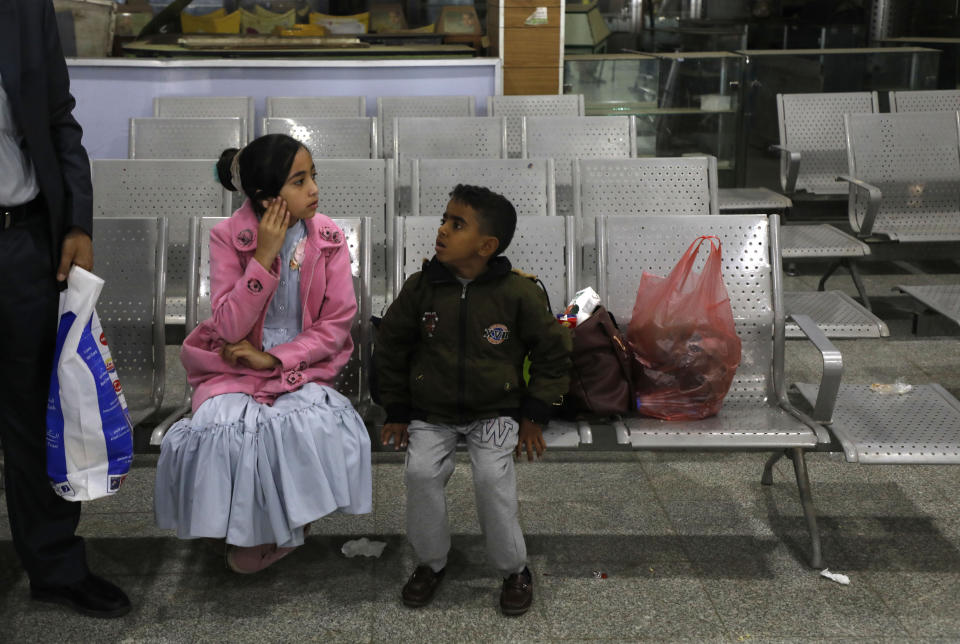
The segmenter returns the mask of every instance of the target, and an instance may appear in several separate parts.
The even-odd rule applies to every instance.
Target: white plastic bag
[[[74,501],[86,501],[112,494],[118,490],[129,471],[133,455],[132,425],[120,382],[94,307],[102,289],[103,280],[75,265],[68,275],[67,288],[60,296],[58,331],[47,411],[47,472],[55,491],[63,498]]]

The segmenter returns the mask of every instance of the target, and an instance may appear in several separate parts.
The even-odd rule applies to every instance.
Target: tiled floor
[[[849,587],[827,580],[806,565],[809,542],[789,462],[779,462],[772,488],[758,484],[766,454],[721,454],[552,451],[539,464],[518,463],[521,516],[535,578],[536,598],[532,610],[522,618],[502,618],[497,611],[499,580],[485,565],[468,464],[462,457],[448,489],[454,540],[448,573],[432,606],[410,611],[399,602],[399,590],[415,563],[404,539],[402,457],[391,453],[374,453],[374,513],[360,517],[332,516],[316,523],[305,546],[267,571],[247,578],[226,570],[222,548],[203,542],[184,542],[154,527],[151,500],[156,454],[138,454],[130,478],[118,496],[88,504],[81,522],[92,567],[128,590],[135,608],[125,619],[101,621],[77,616],[58,608],[32,603],[10,539],[5,504],[0,509],[0,642],[212,641],[667,641],[960,640],[960,468],[953,466],[855,466],[823,453],[808,458],[826,565],[851,577]],[[938,382],[960,396],[960,337],[917,337],[911,333],[909,315],[887,306],[895,334],[887,339],[837,341],[845,359],[845,381],[863,383],[903,378],[911,383]],[[786,350],[789,381],[811,381],[819,375],[819,355],[804,341],[790,341]],[[362,536],[387,542],[381,558],[345,558],[339,551],[345,541]],[[868,275],[870,294],[885,295],[901,276],[889,272]],[[183,388],[174,350],[170,354],[167,400],[177,400]],[[931,281],[957,281],[960,268],[939,265]],[[810,288],[813,271],[787,280],[788,288]],[[853,292],[849,279],[840,276],[830,286]]]

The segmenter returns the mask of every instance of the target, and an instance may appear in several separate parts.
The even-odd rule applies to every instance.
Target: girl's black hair
[[[267,134],[256,139],[244,147],[239,159],[239,174],[244,194],[250,198],[254,210],[259,217],[266,211],[261,201],[278,196],[285,183],[297,152],[304,147],[302,143],[285,134]],[[239,150],[235,148],[229,148],[223,151],[216,165],[217,177],[222,185],[233,192],[240,188],[232,183],[230,168],[233,160]]]

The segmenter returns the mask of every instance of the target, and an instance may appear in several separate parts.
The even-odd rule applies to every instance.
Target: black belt
[[[42,203],[42,197],[39,196],[29,202],[15,206],[0,206],[0,230],[6,230],[10,228],[21,226],[30,221],[43,212]]]

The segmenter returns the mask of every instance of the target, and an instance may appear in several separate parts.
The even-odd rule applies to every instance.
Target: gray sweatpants
[[[519,424],[509,416],[472,422],[465,425],[437,425],[415,420],[410,423],[405,475],[407,503],[406,518],[407,534],[421,565],[429,565],[435,572],[445,567],[450,541],[445,488],[455,468],[455,448],[459,436],[465,436],[471,461],[478,517],[484,538],[488,560],[503,576],[522,571],[526,564],[526,549],[518,518],[518,503],[513,455],[518,439]]]

